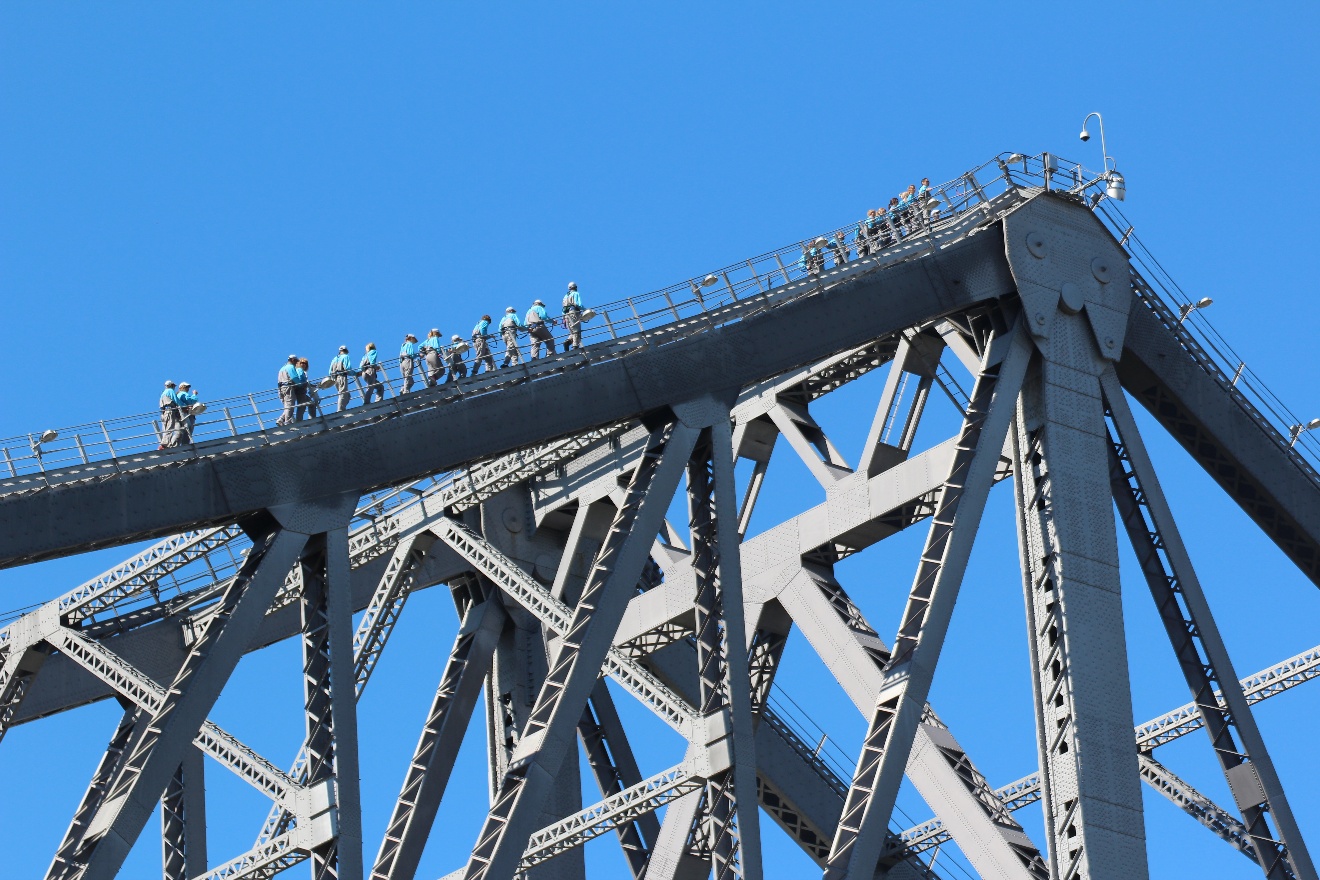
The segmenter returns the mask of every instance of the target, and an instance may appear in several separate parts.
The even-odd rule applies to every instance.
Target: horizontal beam
[[[233,453],[207,455],[173,464],[0,497],[0,566],[9,566],[236,520],[244,514],[285,503],[304,502],[352,491],[363,493],[480,459],[637,416],[704,391],[718,393],[739,389],[867,341],[1013,291],[1004,253],[1002,237],[995,227],[921,257],[852,276],[834,285],[828,297],[816,294],[817,279],[778,287],[773,296],[791,301],[713,330],[688,335],[661,346],[644,339],[624,356],[590,361],[579,369],[540,376],[522,385],[485,394],[463,394],[452,384],[416,393],[416,409],[344,431],[326,431]],[[705,377],[711,387],[692,388],[691,376]],[[553,407],[535,406],[546,399],[557,402]],[[537,419],[522,417],[535,407]]]

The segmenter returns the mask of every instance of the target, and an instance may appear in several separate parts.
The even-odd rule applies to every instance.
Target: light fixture
[[[51,429],[47,429],[41,433],[39,440],[40,443],[48,443],[58,438],[58,431]]]
[[[702,287],[708,287],[712,286],[718,282],[718,277],[713,274],[708,274],[702,281]]]
[[[1124,201],[1125,197],[1125,181],[1122,175],[1115,169],[1109,173],[1106,190],[1108,196],[1118,201]]]
[[[1205,297],[1200,300],[1193,303],[1188,303],[1184,304],[1179,307],[1179,324],[1183,323],[1190,314],[1195,311],[1206,308],[1213,304],[1213,300],[1209,297]]]
[[[1086,126],[1089,120],[1093,115],[1097,120],[1099,125],[1104,166],[1104,178],[1106,182],[1106,193],[1109,197],[1118,201],[1125,201],[1125,178],[1117,171],[1116,163],[1108,153],[1105,138],[1103,119],[1100,113],[1092,112],[1085,117],[1079,139],[1084,142],[1090,141],[1090,134]]]
[[[1315,429],[1320,428],[1320,418],[1316,418],[1305,424],[1298,424],[1290,427],[1290,440],[1289,447],[1295,446],[1295,445],[1301,434]]]

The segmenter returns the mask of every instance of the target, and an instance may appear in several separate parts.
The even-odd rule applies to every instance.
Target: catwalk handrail
[[[999,195],[1043,188],[1085,196],[1143,274],[1147,287],[1137,286],[1138,296],[1157,313],[1180,344],[1313,481],[1320,482],[1320,440],[1304,432],[1290,445],[1290,427],[1302,422],[1241,362],[1199,311],[1170,321],[1171,305],[1190,302],[1133,234],[1132,226],[1104,194],[1105,176],[1049,155],[1003,154],[931,190],[931,201],[913,203],[901,217],[909,232],[882,247],[878,238],[866,240],[873,252],[864,260],[855,255],[859,242],[851,224],[662,289],[594,306],[599,318],[583,331],[586,348],[442,384],[456,396],[493,391],[550,372],[576,367],[595,359],[626,356],[629,351],[746,318],[760,310],[815,291],[808,286],[784,296],[783,286],[810,276],[805,250],[813,244],[842,234],[850,257],[848,268],[917,256],[931,247],[935,238],[979,213],[989,220],[1017,205],[1013,197],[991,206]],[[333,414],[323,411],[335,393],[326,388],[318,416],[286,426],[274,425],[285,406],[274,389],[207,402],[185,445],[160,451],[161,425],[155,412],[55,429],[53,439],[41,440],[46,431],[0,440],[0,494],[39,490],[58,482],[109,477],[126,467],[135,469],[295,439],[314,431],[373,421],[414,407],[439,402],[422,388],[400,398],[398,391],[398,358],[381,361],[391,398]],[[425,362],[418,357],[415,376],[424,387]],[[833,259],[826,246],[820,260]]]
[[[848,267],[885,263],[926,252],[935,237],[965,223],[969,216],[994,218],[990,200],[1011,188],[977,179],[996,159],[931,189],[929,199],[915,202],[886,227],[891,240],[883,246],[880,234],[864,240],[872,252],[865,258],[857,257],[858,239],[852,223],[656,291],[600,304],[587,303],[597,315],[583,330],[584,351],[572,351],[443,384],[460,394],[485,393],[551,370],[568,368],[596,358],[617,356],[660,340],[704,331],[715,325],[743,319],[766,307],[789,300],[777,295],[786,284],[810,277],[806,251],[814,243],[841,235],[848,246]],[[381,359],[388,399],[336,413],[324,412],[336,395],[333,387],[321,390],[317,416],[284,427],[275,424],[285,407],[275,388],[206,402],[186,444],[161,450],[162,428],[158,411],[37,432],[0,440],[0,493],[41,489],[55,481],[112,475],[125,465],[136,468],[212,453],[231,452],[256,437],[258,445],[292,439],[314,429],[373,420],[405,407],[399,395],[399,358]],[[425,391],[426,364],[420,356],[415,360],[416,395]],[[822,262],[834,256],[824,247]],[[812,293],[809,287],[793,295]],[[475,371],[475,360],[465,362]],[[313,389],[321,380],[309,380]],[[88,468],[99,463],[110,467]]]

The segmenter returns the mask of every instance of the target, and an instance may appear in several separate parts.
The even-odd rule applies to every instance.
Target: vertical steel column
[[[326,612],[330,658],[331,708],[334,742],[333,746],[335,787],[337,810],[337,877],[341,880],[362,880],[364,868],[361,810],[359,756],[351,568],[347,529],[342,526],[326,533]]]
[[[1248,705],[1186,549],[1115,374],[1107,370],[1101,382],[1114,432],[1108,436],[1111,489],[1120,515],[1223,772],[1240,809],[1259,865],[1270,880],[1295,876],[1315,880],[1316,874],[1268,751]],[[1270,817],[1279,828],[1277,836],[1270,826]],[[1217,688],[1223,693],[1223,706],[1216,694]]]
[[[1107,878],[1141,880],[1147,872],[1139,772],[1135,748],[1113,512],[1110,499],[1104,417],[1098,377],[1105,365],[1094,353],[1093,333],[1082,317],[1057,314],[1048,349],[1065,364],[1044,355],[1023,393],[1013,436],[1015,491],[1041,769],[1042,793],[1051,876],[1059,880]]]
[[[926,700],[985,502],[993,482],[1014,406],[1032,352],[1024,328],[1011,325],[996,332],[986,352],[950,470],[941,494],[893,647],[831,849],[824,876],[829,880],[870,880],[879,861],[890,816]]]
[[[351,584],[346,529],[325,532],[321,548],[302,563],[303,668],[307,756],[306,785],[313,786],[333,779],[335,819],[332,836],[311,850],[313,880],[362,877],[362,851],[356,713],[356,694],[352,640]]]
[[[731,436],[727,416],[702,432],[687,466],[688,497],[694,571],[697,589],[695,600],[695,636],[698,666],[698,712],[706,721],[706,746],[711,773],[707,780],[705,802],[710,817],[709,844],[715,880],[761,876],[759,817],[757,812],[754,746],[746,634],[743,617],[741,573],[738,557],[737,510],[732,479]]]
[[[205,873],[207,868],[207,854],[204,765],[202,752],[195,747],[189,749],[161,799],[162,841],[162,873],[164,880],[190,880]]]
[[[601,550],[522,735],[514,749],[512,758],[465,872],[466,878],[509,878],[515,873],[541,806],[567,750],[573,745],[576,726],[611,645],[613,636],[643,567],[698,432],[679,423],[654,432],[631,479],[627,494]]]

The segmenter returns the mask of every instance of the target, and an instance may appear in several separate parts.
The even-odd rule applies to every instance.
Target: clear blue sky
[[[864,4],[424,4],[7,4],[0,8],[0,318],[10,368],[0,405],[0,436],[150,409],[164,378],[192,381],[206,399],[267,386],[288,351],[304,353],[322,370],[339,345],[375,341],[391,354],[405,331],[468,332],[478,314],[557,295],[571,278],[596,302],[660,286],[854,219],[923,175],[942,181],[1002,150],[1051,151],[1099,165],[1099,139],[1080,145],[1075,134],[1087,111],[1103,111],[1138,233],[1190,293],[1216,299],[1209,316],[1280,396],[1305,417],[1320,416],[1314,366],[1317,114],[1317,13],[1302,4]],[[1036,761],[1009,491],[997,491],[989,509],[932,699],[996,786],[1029,772]],[[1320,596],[1181,451],[1150,426],[1146,434],[1242,675],[1320,642]],[[118,714],[105,703],[13,731],[0,746],[0,841],[7,877],[37,876],[45,868]],[[367,851],[373,855],[456,623],[438,591],[416,598],[363,704]],[[297,648],[289,643],[244,662],[213,717],[280,763],[301,739]],[[1320,718],[1320,684],[1268,701],[1257,712],[1314,851],[1320,850],[1320,797],[1311,734]],[[1146,818],[1153,876],[1257,877],[1249,863],[1155,795]],[[1152,717],[1188,698],[1136,571],[1125,569],[1136,718]],[[484,808],[483,735],[473,730],[419,877],[437,877],[463,861]],[[914,566],[920,528],[840,567],[841,577],[887,636]],[[864,726],[800,644],[791,647],[783,684],[850,753]],[[266,812],[261,799],[213,765],[208,776],[214,862],[245,850]],[[127,555],[120,549],[0,574],[0,608],[52,597]],[[855,457],[878,386],[862,383],[818,414],[849,456]],[[760,525],[771,524],[819,492],[781,449]],[[1160,753],[1176,771],[1231,804],[1201,736]],[[803,877],[807,863],[767,821],[768,877]],[[646,769],[672,764],[674,743],[651,725],[637,736]],[[129,859],[126,876],[149,876],[160,869],[154,824]],[[592,863],[622,871],[612,839],[591,846]],[[902,801],[917,820],[928,815],[909,791]]]

